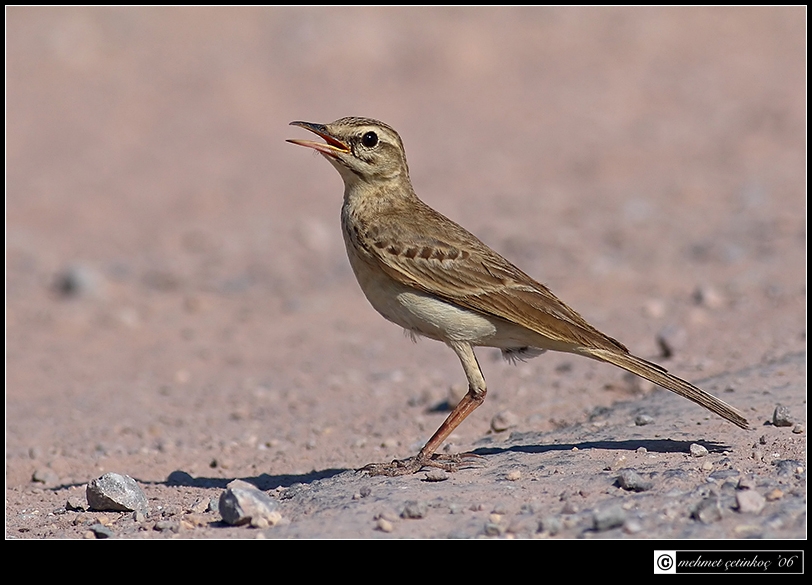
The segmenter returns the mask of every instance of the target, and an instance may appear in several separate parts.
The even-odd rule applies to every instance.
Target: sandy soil
[[[6,538],[82,538],[108,533],[123,538],[547,536],[553,538],[804,538],[806,533],[806,15],[804,7],[720,9],[179,9],[7,8],[6,385]],[[418,195],[536,277],[601,330],[743,410],[755,428],[744,432],[688,402],[583,358],[551,354],[511,367],[492,349],[478,352],[489,387],[488,400],[449,439],[450,452],[478,452],[482,465],[430,483],[423,473],[403,478],[370,478],[352,471],[366,463],[413,455],[445,417],[444,405],[466,380],[452,351],[427,339],[414,344],[367,305],[348,266],[338,225],[342,181],[323,159],[283,141],[304,135],[290,120],[327,122],[348,114],[380,118],[400,130]],[[236,477],[253,483],[280,501],[281,524],[268,528],[228,527],[207,506]],[[90,480],[111,471],[135,477],[151,502],[149,515],[65,509]],[[633,469],[652,485],[638,493],[616,484],[622,469]],[[790,408],[792,426],[770,424],[776,405]],[[752,510],[738,501],[745,490],[758,491],[763,508]],[[491,420],[507,410],[510,429],[494,432]],[[688,454],[694,442],[709,449],[703,458]],[[621,520],[602,525],[605,509]]]

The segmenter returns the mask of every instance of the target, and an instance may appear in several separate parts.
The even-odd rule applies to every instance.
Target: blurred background
[[[590,321],[646,357],[660,358],[665,336],[685,377],[743,365],[805,345],[806,8],[9,8],[6,12],[6,316],[7,450],[12,461],[43,453],[81,481],[91,458],[117,456],[175,465],[188,454],[187,470],[199,465],[194,449],[224,450],[227,444],[268,446],[283,468],[365,463],[382,455],[364,451],[368,434],[411,432],[390,450],[404,457],[436,427],[434,420],[416,428],[407,404],[435,403],[464,378],[453,353],[433,342],[409,343],[366,304],[348,267],[339,230],[342,180],[321,157],[283,141],[306,135],[289,121],[328,122],[350,114],[381,119],[401,132],[417,194],[546,284]],[[541,428],[578,417],[607,397],[572,398],[573,391],[602,391],[604,378],[622,387],[622,374],[600,370],[602,382],[588,382],[595,366],[579,360],[568,382],[569,358],[551,357],[510,369],[494,359],[484,363],[495,411],[503,400]],[[9,467],[9,484],[31,477],[27,464]],[[544,398],[538,388],[562,387]],[[484,415],[470,436],[488,426]],[[359,454],[336,456],[345,447]]]

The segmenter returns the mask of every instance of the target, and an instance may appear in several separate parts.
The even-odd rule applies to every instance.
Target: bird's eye
[[[378,142],[378,135],[374,132],[370,131],[365,133],[362,137],[361,141],[363,145],[369,148],[374,147]]]

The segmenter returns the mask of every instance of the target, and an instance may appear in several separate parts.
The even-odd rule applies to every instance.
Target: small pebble
[[[386,533],[390,533],[394,530],[394,525],[388,520],[382,517],[379,517],[376,522],[376,529]]]
[[[545,532],[551,535],[554,535],[561,531],[562,525],[561,519],[556,516],[549,515],[544,517],[540,520],[538,528],[539,532]]]
[[[775,501],[782,498],[784,493],[780,488],[775,488],[769,492],[766,496],[766,501]]]
[[[640,492],[650,490],[653,486],[653,482],[646,480],[635,471],[630,469],[625,469],[620,472],[618,479],[619,486],[628,491]]]
[[[228,484],[226,490],[222,492],[219,501],[219,511],[224,522],[230,525],[238,525],[249,524],[255,527],[264,527],[276,525],[281,519],[281,515],[277,510],[278,502],[251,484],[241,480],[234,480]]]
[[[653,417],[645,414],[640,414],[635,417],[635,425],[640,426],[644,426],[653,423],[654,421]]]
[[[88,514],[78,513],[71,523],[75,526],[86,525],[90,525],[95,523],[95,519]]]
[[[32,481],[52,486],[59,484],[59,477],[51,468],[43,467],[35,470],[35,471],[32,475]]]
[[[65,508],[72,511],[85,511],[88,509],[88,505],[86,497],[84,493],[78,491],[74,491],[68,496]]]
[[[613,461],[610,465],[605,468],[607,470],[616,470],[620,468],[625,465],[626,461],[626,455],[618,455]]]
[[[793,429],[792,432],[795,434],[802,434],[806,431],[804,425],[800,424],[796,424]]]
[[[142,523],[146,520],[146,516],[142,511],[138,510],[137,510],[133,512],[133,520],[137,523]]]
[[[765,505],[765,498],[758,491],[750,489],[751,490],[743,490],[736,493],[736,499],[739,512],[744,513],[748,513],[759,514],[763,509]]]
[[[719,502],[718,497],[710,496],[699,502],[692,512],[691,516],[705,524],[710,524],[722,519],[722,511]]]
[[[689,450],[691,455],[695,457],[703,457],[708,454],[708,450],[703,446],[696,443],[691,443]]]
[[[605,531],[623,525],[625,521],[625,512],[621,505],[614,505],[604,509],[596,510],[593,514],[593,521],[594,529],[598,531]]]
[[[744,525],[738,525],[734,528],[734,532],[736,537],[743,538],[763,538],[763,534],[764,530],[762,526],[754,525],[742,524]]]
[[[155,523],[154,530],[162,532],[167,532],[178,533],[180,530],[180,524],[178,521],[165,519],[166,520],[160,520]]]
[[[206,512],[210,504],[210,499],[206,497],[198,497],[195,501],[188,509],[189,512],[201,514]]]
[[[521,471],[517,470],[512,470],[514,471],[510,471],[506,476],[506,479],[510,481],[517,481],[521,479],[522,475]]]
[[[484,531],[485,535],[490,536],[501,536],[505,531],[505,527],[495,523],[491,522],[487,522],[484,527]]]
[[[562,362],[555,367],[555,371],[560,374],[565,374],[570,372],[573,370],[573,366],[571,362]]]
[[[95,538],[102,539],[111,538],[115,535],[113,531],[109,528],[101,524],[95,524],[90,527],[90,530]]]
[[[435,468],[428,471],[425,475],[425,481],[430,482],[440,482],[445,481],[449,479],[449,475],[444,469]]]
[[[517,415],[507,409],[496,414],[491,421],[491,429],[495,432],[502,432],[518,425],[519,419]]]
[[[374,518],[376,520],[380,518],[387,520],[392,523],[395,523],[399,518],[398,514],[390,510],[386,510],[375,515]]]
[[[792,422],[789,408],[785,406],[779,405],[775,409],[772,422],[774,426],[779,427],[783,427],[794,426],[793,420]]]
[[[642,524],[638,520],[634,519],[627,519],[623,525],[623,530],[628,534],[635,534],[640,532],[643,528]]]
[[[69,266],[56,276],[54,288],[58,293],[65,297],[96,296],[101,296],[104,286],[104,280],[101,274],[94,269],[84,265],[76,265]]]
[[[403,519],[421,519],[425,517],[427,513],[428,507],[426,503],[421,501],[408,501],[400,515]]]
[[[97,519],[98,523],[105,526],[109,526],[112,525],[112,520],[106,515],[101,515],[97,517]]]

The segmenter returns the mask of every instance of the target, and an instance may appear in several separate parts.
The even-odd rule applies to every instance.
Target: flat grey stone
[[[255,526],[265,526],[275,524],[280,518],[278,511],[278,502],[249,483],[239,480],[235,480],[228,485],[226,490],[222,493],[219,502],[219,511],[225,523],[233,525],[251,524]]]
[[[131,477],[115,473],[108,473],[88,483],[86,494],[88,504],[91,510],[104,511],[139,511],[146,512],[149,507],[147,499],[143,491]]]

